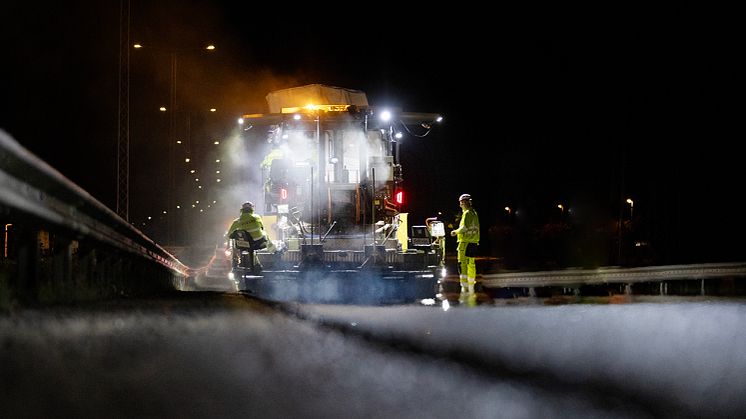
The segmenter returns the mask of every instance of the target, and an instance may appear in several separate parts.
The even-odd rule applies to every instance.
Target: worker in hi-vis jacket
[[[459,268],[459,278],[462,291],[467,291],[473,294],[476,281],[476,266],[475,257],[480,238],[480,228],[478,215],[472,205],[472,199],[470,194],[462,194],[459,198],[459,204],[462,210],[462,214],[458,229],[451,230],[451,236],[457,236],[457,253]]]

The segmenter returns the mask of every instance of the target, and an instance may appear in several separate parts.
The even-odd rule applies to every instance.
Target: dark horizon
[[[573,9],[499,10],[495,16],[460,10],[397,14],[388,29],[375,19],[328,11],[324,19],[302,19],[302,11],[279,24],[243,5],[229,3],[171,2],[131,2],[131,41],[160,46],[160,50],[130,50],[130,221],[136,225],[162,205],[162,141],[167,135],[168,121],[156,108],[168,101],[169,65],[167,50],[192,50],[208,41],[218,46],[214,54],[180,53],[177,91],[182,132],[186,113],[196,149],[232,131],[236,115],[266,111],[264,96],[273,89],[318,83],[363,90],[373,106],[393,105],[408,111],[442,113],[445,122],[424,139],[405,137],[402,141],[406,211],[420,221],[441,211],[445,220],[458,213],[457,196],[471,192],[481,219],[485,254],[501,257],[517,247],[499,237],[539,235],[561,221],[574,231],[571,239],[553,244],[569,254],[559,266],[583,262],[580,253],[604,246],[613,265],[614,244],[595,245],[594,236],[631,216],[625,198],[633,198],[638,240],[650,242],[659,264],[742,261],[746,255],[741,154],[736,140],[745,137],[737,115],[740,93],[736,61],[739,46],[734,12],[696,4],[630,6],[629,10],[612,10],[610,6],[577,6]],[[0,128],[110,208],[116,208],[117,120],[119,9],[84,0],[73,5],[49,5],[41,10],[25,5],[11,5],[0,36],[10,47],[1,70],[3,101]],[[207,103],[219,109],[215,114],[206,113]],[[523,252],[540,252],[523,242]],[[506,217],[505,205],[519,212]]]

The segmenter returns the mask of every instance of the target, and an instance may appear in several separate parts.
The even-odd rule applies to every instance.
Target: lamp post
[[[630,221],[634,220],[633,219],[634,202],[631,198],[627,198],[626,201],[630,206]]]
[[[179,49],[165,48],[157,46],[148,46],[148,48],[158,51],[165,51],[169,53],[170,66],[169,87],[169,103],[168,108],[161,107],[159,110],[169,112],[168,146],[167,150],[168,156],[168,177],[166,198],[167,204],[167,211],[174,213],[176,208],[174,194],[175,196],[175,167],[176,121],[177,100],[176,95],[177,61],[177,55],[181,53],[193,52],[202,50],[213,51],[216,49],[214,45],[210,44],[204,47],[184,49]],[[166,240],[168,244],[174,245],[174,224],[175,220],[172,214],[167,221],[167,236]],[[136,43],[132,46],[136,49],[144,48],[143,44]]]

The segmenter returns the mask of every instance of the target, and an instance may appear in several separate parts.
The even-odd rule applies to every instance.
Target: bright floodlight
[[[389,121],[391,118],[391,112],[387,110],[383,110],[380,115],[380,119],[385,122]]]
[[[404,136],[403,135],[401,132],[397,132],[395,135],[395,138],[400,139]]]
[[[302,117],[298,114],[294,114],[293,117],[294,120],[300,120],[301,118]]]
[[[436,118],[436,122],[442,122],[443,118],[442,116],[439,116]]]
[[[241,125],[244,124],[244,119],[242,118],[238,118],[237,122]]]

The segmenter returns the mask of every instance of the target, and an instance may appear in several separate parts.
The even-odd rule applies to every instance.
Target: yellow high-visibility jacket
[[[233,233],[238,230],[247,231],[251,237],[253,241],[258,241],[265,237],[266,235],[261,217],[253,212],[242,212],[238,218],[233,221],[226,235],[229,239]]]
[[[472,243],[479,243],[480,239],[480,229],[478,216],[476,212],[473,208],[468,208],[463,211],[458,229],[455,230],[457,234],[457,242]]]

